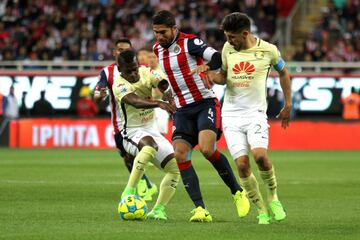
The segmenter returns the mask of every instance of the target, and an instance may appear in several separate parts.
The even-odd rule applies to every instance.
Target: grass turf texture
[[[151,221],[139,222],[127,222],[121,220],[117,213],[117,206],[121,192],[127,181],[128,173],[115,150],[22,150],[0,149],[0,239],[157,239],[295,239],[359,239],[360,233],[360,151],[348,152],[315,152],[287,151],[271,152],[270,157],[275,164],[279,186],[279,194],[288,214],[288,218],[284,222],[263,226],[257,225],[256,208],[252,204],[249,216],[243,219],[238,218],[230,193],[207,161],[196,150],[193,155],[193,163],[198,173],[205,202],[214,219],[214,223],[188,223],[193,206],[181,182],[175,196],[168,207],[168,222]],[[150,167],[147,173],[151,180],[158,184],[163,176],[157,169]],[[154,201],[147,206],[152,207]]]

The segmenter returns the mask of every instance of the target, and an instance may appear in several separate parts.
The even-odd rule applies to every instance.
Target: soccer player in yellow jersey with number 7
[[[278,116],[284,129],[289,126],[291,107],[291,84],[288,72],[276,46],[253,36],[250,32],[250,20],[247,15],[238,12],[227,15],[223,20],[222,27],[227,39],[222,51],[222,67],[219,73],[208,72],[205,80],[219,84],[227,84],[222,111],[222,117],[225,136],[230,153],[235,160],[240,177],[241,186],[246,190],[248,197],[256,206],[258,210],[258,224],[269,224],[271,220],[270,210],[275,220],[280,221],[286,219],[286,214],[277,194],[277,184],[274,167],[268,157],[267,151],[269,138],[268,130],[269,126],[267,120],[266,81],[272,65],[279,74],[281,87],[284,94],[285,104]],[[267,189],[267,200],[265,204],[258,187],[258,183],[250,168],[248,152],[250,150],[259,169],[259,173]],[[196,69],[200,72],[204,69]]]

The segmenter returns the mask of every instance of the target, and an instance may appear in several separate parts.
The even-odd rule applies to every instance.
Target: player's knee
[[[254,155],[254,158],[258,166],[262,168],[266,167],[268,164],[268,159],[266,155],[267,154],[261,154],[263,153]]]
[[[249,169],[250,169],[249,161],[243,160],[237,160],[237,163],[236,164],[239,171],[245,172]]]
[[[185,162],[187,159],[187,151],[181,149],[177,149],[174,151],[174,155],[177,162]]]
[[[141,149],[145,146],[148,146],[155,149],[157,152],[158,150],[158,146],[154,139],[150,136],[147,136],[143,138],[139,141],[139,149]]]
[[[214,153],[214,149],[212,148],[200,148],[200,150],[202,154],[206,159],[210,159]]]

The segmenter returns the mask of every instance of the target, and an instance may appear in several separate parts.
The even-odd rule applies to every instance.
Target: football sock
[[[212,156],[208,159],[217,171],[219,175],[227,186],[230,188],[232,194],[235,194],[238,190],[242,191],[242,189],[238,183],[234,174],[226,157],[221,153],[217,150],[216,149]]]
[[[263,199],[259,190],[258,183],[254,175],[251,173],[249,177],[245,178],[240,178],[240,182],[242,186],[243,186],[247,193],[248,198],[255,204],[258,209],[259,213],[268,213],[267,208],[265,207]]]
[[[165,165],[164,170],[166,174],[165,175],[160,185],[160,189],[158,198],[156,204],[157,205],[161,204],[162,205],[166,206],[175,193],[180,177],[180,173],[176,163],[176,160],[173,158]]]
[[[198,176],[197,175],[194,168],[193,168],[191,160],[187,160],[189,161],[178,163],[178,168],[179,168],[183,183],[188,194],[196,207],[200,206],[204,208],[205,210],[205,205],[203,201],[199,184]]]
[[[154,159],[156,153],[156,149],[152,147],[148,146],[144,146],[134,159],[134,163],[128,182],[127,187],[130,187],[135,188],[137,185],[140,179],[143,175],[145,171],[147,164],[153,159]]]
[[[133,165],[134,159],[133,157],[129,155],[129,157],[122,156],[124,160],[126,168],[127,168],[130,173],[131,173],[131,172]],[[145,174],[144,174],[142,178],[141,179],[145,180],[148,188],[151,188],[152,186],[151,182],[148,179]],[[121,156],[120,150],[119,153]]]
[[[271,167],[273,168],[267,171],[259,171],[259,173],[265,184],[267,191],[267,199],[269,203],[273,201],[278,201],[277,190],[277,184],[274,167]]]

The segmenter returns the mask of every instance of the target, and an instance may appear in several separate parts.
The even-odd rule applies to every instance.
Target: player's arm
[[[174,101],[172,91],[168,82],[166,79],[164,79],[160,81],[157,87],[163,95],[162,100],[167,101],[172,103]]]
[[[108,96],[108,86],[107,88],[108,83],[106,75],[104,70],[100,71],[99,80],[96,86],[94,91],[94,95],[93,98],[96,103],[98,103],[103,100]]]
[[[165,110],[172,114],[176,111],[175,107],[170,104],[166,102],[156,100],[148,99],[144,99],[138,96],[134,93],[129,93],[123,97],[122,98],[121,102],[124,103],[131,105],[136,108],[138,109],[141,108],[145,109],[154,108],[160,107],[160,108]]]
[[[285,103],[279,114],[278,113],[277,118],[280,118],[282,122],[281,124],[284,129],[285,129],[289,126],[291,110],[292,110],[291,86],[291,83],[289,73],[285,65],[285,61],[283,60],[279,51],[275,45],[271,45],[269,49],[271,54],[272,54],[271,63],[276,71],[278,72],[280,80],[280,85],[282,89],[284,95],[284,99]]]
[[[207,78],[211,83],[215,83],[221,85],[225,85],[226,83],[227,76],[227,72],[221,69],[219,72],[216,72],[212,71],[207,73]]]
[[[222,64],[221,54],[213,48],[206,45],[202,40],[198,38],[193,38],[195,39],[189,39],[188,42],[188,50],[191,55],[198,57],[200,57],[206,61],[208,63],[204,64],[198,65],[196,69],[192,70],[190,74],[208,73],[209,70],[216,70],[220,68]],[[211,83],[206,74],[204,80],[203,78],[204,83],[207,88],[211,88]]]
[[[286,67],[284,67],[277,73],[279,73],[280,83],[284,95],[284,99],[285,103],[284,106],[281,110],[277,117],[281,119],[282,121],[282,127],[285,129],[289,126],[290,116],[292,108],[291,89],[291,85],[290,76],[288,71]]]

